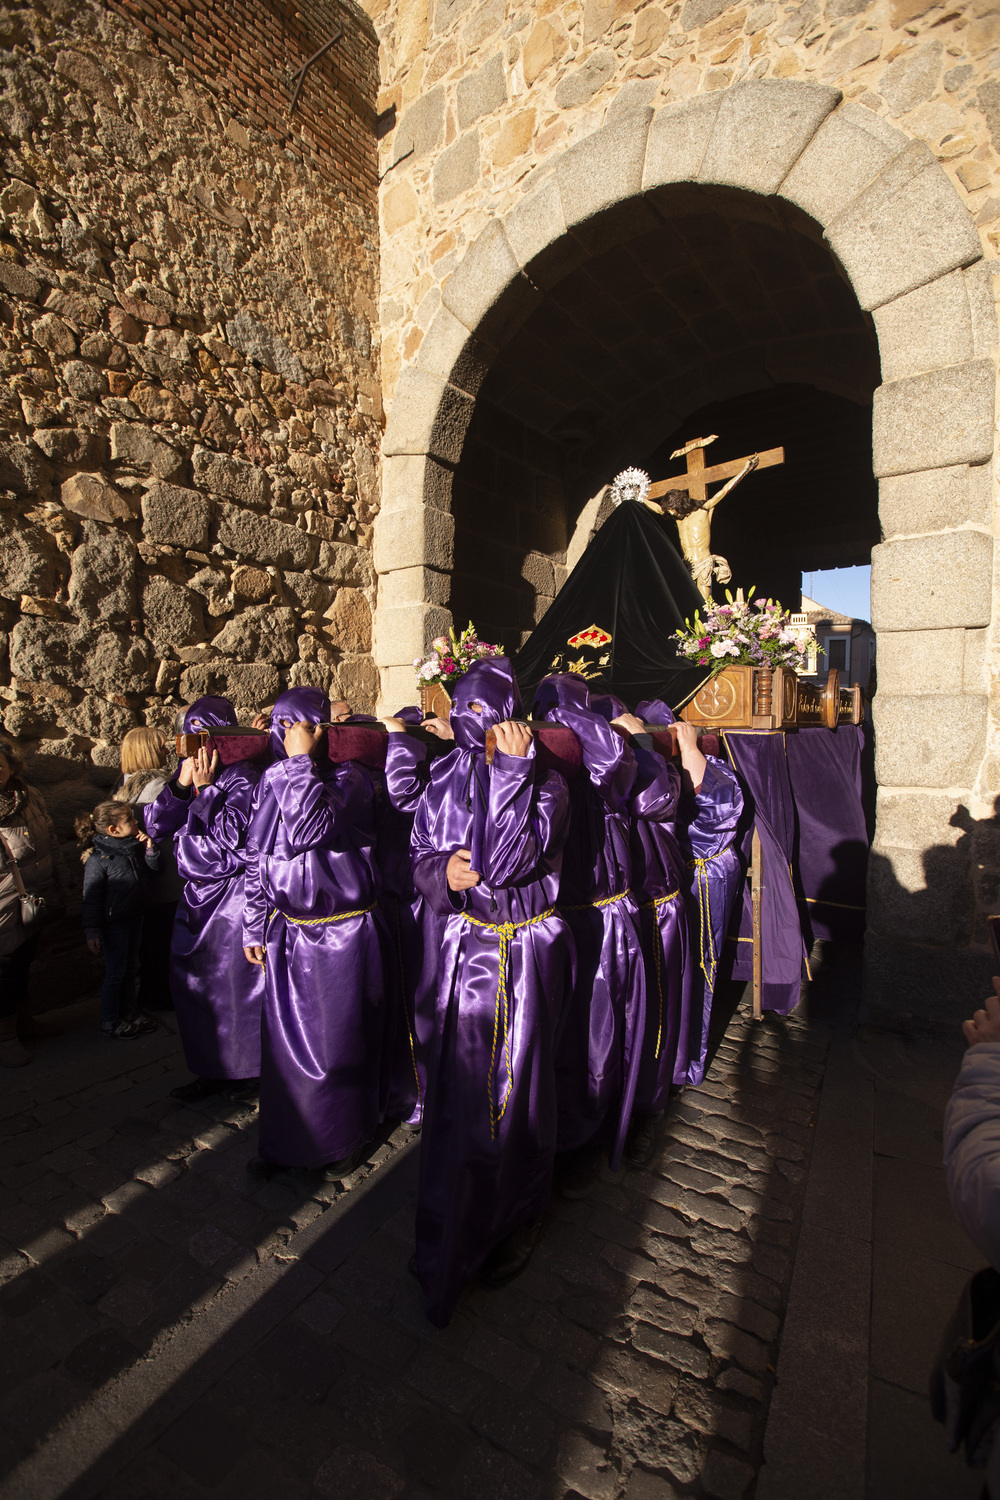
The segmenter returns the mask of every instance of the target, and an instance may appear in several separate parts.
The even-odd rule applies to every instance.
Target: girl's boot
[[[6,1018],[0,1018],[0,1067],[13,1068],[28,1064],[31,1060],[29,1053],[21,1045],[17,1036],[17,1016],[13,1015]]]

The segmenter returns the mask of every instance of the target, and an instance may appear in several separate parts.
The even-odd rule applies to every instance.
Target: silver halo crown
[[[650,488],[651,482],[649,475],[643,470],[633,467],[623,471],[616,476],[610,488],[610,497],[615,507],[626,501],[641,502],[645,500]]]

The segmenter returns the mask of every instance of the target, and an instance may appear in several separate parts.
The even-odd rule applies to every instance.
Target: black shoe
[[[630,1166],[641,1167],[646,1165],[652,1155],[655,1145],[654,1120],[649,1117],[633,1117],[627,1135],[623,1154]]]
[[[499,1290],[512,1281],[526,1269],[542,1233],[542,1218],[532,1223],[518,1226],[494,1247],[480,1269],[479,1278],[483,1287],[489,1290]]]
[[[223,1080],[200,1077],[196,1077],[193,1081],[185,1085],[178,1086],[170,1091],[170,1097],[186,1102],[198,1102],[204,1099],[215,1096],[223,1092],[227,1087],[227,1081]]]
[[[132,1021],[122,1019],[115,1023],[102,1023],[101,1030],[103,1036],[110,1039],[118,1039],[131,1040],[138,1039],[142,1033],[138,1027]]]
[[[589,1144],[564,1154],[557,1162],[556,1171],[559,1192],[562,1197],[573,1200],[586,1198],[595,1188],[599,1179],[604,1148]]]
[[[138,1034],[151,1034],[159,1028],[156,1020],[143,1012],[137,1011],[126,1018],[131,1025],[137,1029]]]
[[[328,1164],[322,1170],[323,1180],[330,1182],[338,1182],[351,1175],[365,1159],[367,1143],[365,1143],[347,1156],[341,1159]]]

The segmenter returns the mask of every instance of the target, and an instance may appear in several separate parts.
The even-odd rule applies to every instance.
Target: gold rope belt
[[[711,922],[710,899],[707,866],[727,853],[732,846],[728,847],[709,857],[697,857],[687,862],[687,868],[695,870],[695,883],[698,896],[700,927],[700,965],[706,980],[710,987],[714,988],[718,959]],[[709,967],[705,963],[705,943],[706,933],[708,940]]]
[[[271,921],[278,915],[282,915],[285,921],[291,925],[300,926],[326,925],[340,922],[355,917],[363,916],[369,914],[375,910],[376,903],[372,903],[369,907],[355,910],[338,913],[325,917],[308,919],[291,917],[275,908],[271,914]]]
[[[654,935],[653,945],[659,1007],[658,1018],[658,1030],[654,1058],[659,1060],[661,1049],[664,1000],[662,978],[662,949],[658,931]],[[655,913],[659,907],[676,899],[680,893],[679,888],[639,905],[641,910],[651,910]]]
[[[490,923],[474,917],[466,912],[460,913],[465,921],[478,928],[499,935],[498,963],[498,979],[488,1087],[488,1096],[491,1138],[495,1138],[496,1128],[503,1116],[513,1085],[513,1077],[509,1047],[509,1028],[508,971],[511,941],[518,929],[539,923],[557,914],[554,906],[539,915],[517,922]],[[494,1107],[494,1099],[497,1045],[502,1007],[503,1033],[502,1049],[507,1069],[507,1087],[497,1112]]]
[[[559,903],[559,911],[579,911],[610,906],[622,900],[630,894],[630,887],[609,897],[597,899],[589,902],[576,904]]]

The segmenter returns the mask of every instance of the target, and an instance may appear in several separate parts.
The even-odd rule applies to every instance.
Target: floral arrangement
[[[504,654],[502,648],[479,640],[474,626],[471,622],[459,636],[452,627],[447,638],[443,636],[433,639],[431,654],[414,660],[418,684],[440,683],[448,687],[458,680],[475,661],[487,657],[496,657]]]
[[[686,619],[686,629],[673,632],[679,654],[701,666],[711,667],[713,677],[731,664],[801,667],[815,641],[809,627],[791,625],[791,614],[774,601],[760,598],[751,604],[753,589],[745,601],[740,590],[735,599],[727,589],[725,605],[712,605],[703,619],[697,611],[693,623]]]

